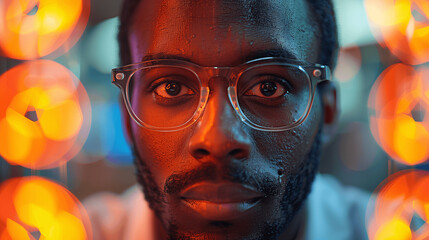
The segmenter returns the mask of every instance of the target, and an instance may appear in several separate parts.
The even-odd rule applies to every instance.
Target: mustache
[[[264,172],[260,169],[257,171],[252,171],[245,168],[245,165],[241,164],[230,164],[226,167],[221,167],[213,163],[204,163],[197,167],[188,171],[176,173],[168,177],[164,185],[164,192],[168,194],[177,194],[192,185],[202,182],[227,181],[250,186],[267,196],[273,196],[279,194],[281,189],[281,185],[278,177],[268,172]]]

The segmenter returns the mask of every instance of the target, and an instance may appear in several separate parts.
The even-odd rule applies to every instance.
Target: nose
[[[228,161],[232,159],[237,159],[241,160],[249,157],[251,146],[250,138],[245,128],[248,128],[241,121],[229,101],[226,89],[214,89],[210,95],[205,109],[196,125],[195,130],[189,142],[189,150],[192,156],[201,161]]]

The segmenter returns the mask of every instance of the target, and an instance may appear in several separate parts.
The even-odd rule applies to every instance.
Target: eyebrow
[[[155,54],[149,54],[144,56],[141,60],[142,62],[147,61],[161,59],[175,59],[187,61],[192,62],[189,57],[186,57],[186,55],[180,55],[170,54],[162,53],[159,53]]]
[[[292,52],[286,49],[268,49],[266,50],[262,50],[254,51],[247,55],[245,59],[243,60],[248,61],[250,61],[258,58],[269,57],[279,57],[286,58],[294,60],[298,60],[297,56]]]
[[[254,51],[250,53],[245,57],[241,60],[244,62],[250,61],[256,59],[266,57],[278,57],[287,58],[293,60],[298,60],[297,56],[295,54],[288,50],[284,49],[269,49],[265,50],[260,50]],[[175,59],[187,61],[196,64],[198,63],[193,62],[189,56],[182,54],[172,54],[162,53],[158,53],[156,54],[149,54],[144,56],[141,60],[141,62],[152,60],[161,59]]]

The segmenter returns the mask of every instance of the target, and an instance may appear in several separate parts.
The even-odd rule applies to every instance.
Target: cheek
[[[306,162],[310,151],[320,127],[321,115],[321,108],[319,99],[317,94],[316,94],[313,106],[307,119],[299,126],[291,130],[280,132],[267,132],[253,131],[252,136],[255,142],[255,147],[254,151],[261,156],[261,159],[265,159],[278,168],[283,170],[286,172],[294,172]]]
[[[261,155],[260,159],[264,159],[270,163],[267,164],[274,165],[278,169],[289,171],[297,167],[302,160],[304,159],[303,148],[301,144],[299,144],[303,142],[303,137],[295,130],[289,130],[288,132],[272,133],[256,132],[252,135],[256,143],[255,145],[257,153],[254,153]]]
[[[186,145],[188,133],[185,130],[181,131],[168,133],[149,131],[142,128],[133,123],[132,128],[136,149],[141,157],[143,159],[155,178],[156,183],[160,186],[164,185],[165,181],[172,173],[177,172],[186,171],[185,167],[187,168],[191,167],[189,162],[186,159],[187,153],[187,149]]]

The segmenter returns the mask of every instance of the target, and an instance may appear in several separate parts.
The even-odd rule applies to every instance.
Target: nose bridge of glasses
[[[227,85],[227,86],[231,85],[231,84],[235,78],[235,75],[232,68],[230,67],[205,67],[201,70],[203,70],[203,76],[202,83],[204,87],[219,85],[223,85],[225,84],[220,84],[219,81],[223,81],[228,84]]]
[[[236,126],[237,121],[241,121],[241,116],[236,116],[236,109],[235,105],[231,101],[231,86],[224,90],[224,86],[218,85],[219,81],[214,81],[213,84],[215,84],[213,92],[209,94],[208,98],[207,98],[204,111],[202,113],[202,121],[206,121],[209,126],[221,126],[225,128]],[[217,80],[217,78],[213,78],[211,79]]]
[[[222,113],[218,112],[214,115],[224,116],[221,118],[224,118],[231,113],[230,110],[237,109],[233,101],[231,101],[232,94],[234,94],[234,85],[236,77],[235,69],[232,67],[202,67],[200,74],[200,78],[202,85],[202,87],[208,90],[206,93],[207,100],[206,98],[207,103],[205,107],[206,108],[204,112],[210,112],[215,109],[219,110],[223,108]]]

